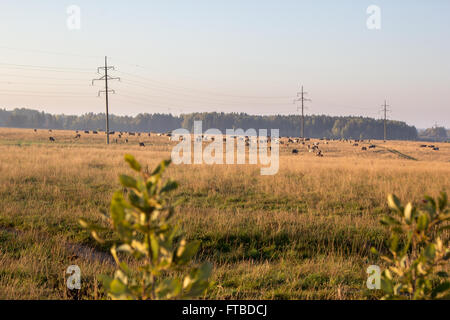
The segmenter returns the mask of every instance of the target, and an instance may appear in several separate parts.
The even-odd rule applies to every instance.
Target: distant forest
[[[203,120],[203,132],[209,128],[216,128],[225,133],[225,129],[234,129],[241,128],[245,130],[250,128],[259,129],[280,129],[280,136],[300,136],[300,116],[294,115],[259,116],[242,113],[194,113],[175,116],[168,114],[140,114],[134,117],[110,115],[110,131],[154,132],[167,132],[179,128],[185,128],[192,131],[194,120]],[[0,127],[49,129],[84,130],[105,130],[105,114],[98,114],[90,113],[79,116],[69,115],[55,115],[28,109],[16,109],[9,111],[0,108]],[[364,139],[383,139],[383,121],[365,117],[344,116],[340,117],[321,115],[305,116],[305,136],[313,138],[341,138]],[[417,140],[421,138],[416,128],[399,121],[388,121],[388,138],[402,140]],[[440,135],[446,135],[440,138],[447,139],[447,130],[439,130]]]

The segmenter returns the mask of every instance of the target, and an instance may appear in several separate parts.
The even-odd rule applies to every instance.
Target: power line
[[[294,100],[294,104],[298,102],[301,102],[301,137],[303,139],[305,138],[304,131],[304,111],[305,105],[304,107],[305,102],[307,102],[311,101],[310,99],[306,99],[305,97],[308,93],[304,91],[304,89],[302,85],[301,87],[301,91],[299,92],[297,92],[297,99]],[[300,106],[297,105],[297,111],[299,111],[299,108]]]
[[[384,142],[386,142],[387,138],[387,112],[389,112],[391,111],[386,108],[390,106],[389,105],[387,105],[386,99],[383,106],[382,104],[383,109],[382,110],[384,113]]]
[[[26,52],[42,54],[50,55],[69,56],[76,57],[93,59],[97,59],[101,57],[102,56],[94,56],[77,54],[71,53],[55,52],[49,51],[45,51],[33,49],[17,48],[13,48],[5,46],[0,46],[0,49],[10,50],[13,51]]]
[[[115,91],[108,88],[108,81],[111,80],[117,80],[121,81],[119,77],[110,77],[108,74],[108,70],[115,70],[115,66],[108,66],[107,61],[107,56],[105,56],[105,66],[103,67],[98,67],[96,72],[100,73],[100,69],[104,71],[104,76],[98,79],[94,79],[92,80],[92,84],[93,86],[95,81],[105,81],[105,90],[101,90],[97,93],[100,97],[101,93],[105,93],[106,109],[106,128],[107,144],[109,144],[109,132],[110,134],[109,127],[109,93],[111,93],[115,94]]]
[[[289,99],[289,96],[253,96],[239,95],[235,95],[213,91],[199,90],[199,89],[183,87],[183,86],[174,85],[163,82],[138,75],[122,71],[118,71],[119,73],[130,76],[134,77],[139,78],[148,82],[153,83],[159,84],[163,88],[171,87],[175,90],[180,91],[178,90],[194,91],[199,92],[205,94],[226,97],[238,98],[251,99]],[[131,81],[138,82],[133,80]]]
[[[92,73],[90,70],[89,72],[87,71],[91,69],[85,68],[81,68],[61,67],[47,66],[29,65],[17,64],[5,63],[1,63],[0,61],[0,65],[5,66],[11,67],[28,68],[48,69],[51,69],[48,71],[54,70],[69,71],[67,70],[79,71],[83,71],[87,73]]]
[[[234,99],[222,99],[214,97],[204,97],[196,95],[192,95],[179,92],[161,92],[157,95],[152,95],[132,90],[136,86],[140,88],[145,88],[154,91],[161,91],[160,89],[143,86],[139,85],[131,84],[126,80],[122,80],[121,85],[130,86],[131,92],[141,97],[148,98],[154,100],[169,101],[167,100],[173,101],[175,100],[183,102],[187,101],[193,103],[205,103],[228,106],[239,105],[243,106],[246,105],[267,105],[271,106],[278,105],[288,105],[288,103],[281,101],[274,101],[270,102],[266,101],[244,100]],[[128,88],[125,90],[129,90]]]
[[[72,79],[66,78],[60,78],[50,77],[32,76],[23,75],[11,74],[6,74],[2,73],[1,76],[17,77],[22,78],[37,79],[41,80],[42,79],[54,80],[71,81],[87,81],[83,79],[78,79],[70,78]]]

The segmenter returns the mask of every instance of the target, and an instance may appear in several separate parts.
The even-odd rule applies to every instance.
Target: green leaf
[[[171,160],[163,160],[157,167],[154,171],[153,170],[152,176],[155,175],[160,175],[164,172],[166,167],[171,163]]]
[[[110,290],[112,294],[119,295],[124,294],[127,290],[127,289],[126,285],[122,283],[119,279],[115,278],[117,279],[113,279],[110,284]]]
[[[448,273],[444,271],[440,271],[435,274],[438,276],[444,278],[448,278]]]
[[[405,221],[409,224],[411,223],[413,210],[414,209],[412,204],[410,201],[406,206],[404,210]]]
[[[385,225],[392,226],[401,225],[401,223],[393,217],[385,215],[380,221],[381,223]]]
[[[436,253],[436,249],[434,244],[431,244],[427,246],[424,251],[424,255],[427,259],[431,260],[434,260]]]
[[[127,175],[120,175],[119,178],[120,182],[124,187],[137,189],[137,182],[134,178]]]
[[[433,198],[429,196],[425,196],[426,203],[430,205],[432,209],[433,212],[436,212],[436,208],[437,208],[436,202]]]
[[[159,254],[159,242],[155,235],[155,234],[152,233],[150,236],[150,246],[152,254],[152,258],[154,262],[158,260]]]
[[[390,250],[397,253],[399,241],[399,239],[398,235],[394,234],[392,234],[390,240]]]
[[[397,211],[403,211],[400,200],[393,194],[389,194],[388,197],[388,204],[391,209]]]
[[[419,217],[417,223],[417,228],[419,231],[423,231],[427,229],[428,228],[429,220],[428,214],[424,213],[422,213]]]
[[[447,293],[445,292],[450,290],[450,282],[447,281],[447,282],[442,283],[435,287],[432,291],[432,298],[436,298],[437,296],[441,294],[443,294]]]
[[[126,162],[127,162],[132,169],[138,172],[140,172],[142,168],[138,161],[134,158],[135,157],[129,154],[126,154],[124,157]]]
[[[444,211],[447,205],[448,201],[447,193],[445,192],[441,192],[440,197],[439,196],[438,200],[439,209],[441,212]]]
[[[189,262],[197,252],[200,245],[200,241],[193,241],[187,244],[185,240],[182,240],[181,244],[177,251],[177,260],[176,258],[177,263],[181,264],[185,264]]]
[[[111,209],[110,207],[111,213],[111,219],[112,219],[115,226],[121,224],[125,217],[125,211],[124,200],[122,195],[120,192],[116,192],[113,197],[113,199],[111,203]]]
[[[178,279],[166,279],[160,283],[156,290],[156,293],[159,299],[172,299],[178,297],[180,294],[182,289],[182,285],[180,280]]]
[[[168,181],[162,189],[160,190],[160,194],[169,192],[176,189],[178,187],[178,183],[174,181]]]
[[[384,277],[382,277],[380,282],[381,286],[381,289],[387,294],[393,294],[394,290],[393,286],[392,281]]]

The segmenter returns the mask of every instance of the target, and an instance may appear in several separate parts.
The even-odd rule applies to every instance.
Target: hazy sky
[[[391,111],[390,119],[402,120],[421,128],[437,124],[450,127],[450,0],[375,1],[297,0],[144,0],[122,1],[104,0],[39,0],[0,0],[0,108],[28,107],[53,113],[80,114],[87,112],[104,112],[104,99],[96,97],[101,84],[90,86],[90,80],[98,76],[95,68],[103,64],[103,55],[111,56],[110,62],[119,70],[112,75],[122,77],[122,82],[110,83],[117,94],[111,97],[111,113],[134,115],[141,112],[170,112],[174,113],[199,111],[244,112],[252,114],[288,114],[297,112],[293,101],[301,83],[309,94],[308,114],[353,115],[380,117],[381,104],[387,99]],[[381,30],[369,30],[365,24],[369,16],[366,11],[371,4],[381,8]],[[81,10],[81,30],[69,30],[67,8],[76,4]]]

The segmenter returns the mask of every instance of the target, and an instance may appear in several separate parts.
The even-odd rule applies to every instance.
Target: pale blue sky
[[[111,1],[2,0],[0,4],[0,108],[28,107],[55,113],[75,114],[104,111],[103,99],[96,98],[97,87],[88,86],[105,54],[122,73],[116,73],[124,82],[111,84],[118,94],[111,98],[111,113],[132,115],[141,112],[243,111],[252,114],[296,113],[296,108],[292,102],[299,85],[303,84],[312,100],[306,113],[380,117],[379,109],[386,98],[391,106],[390,117],[423,128],[438,124],[450,127],[450,8],[449,0],[345,1],[243,0]],[[70,31],[66,26],[68,5],[78,5],[81,9],[81,31]],[[381,30],[367,30],[367,7],[373,4],[381,7]],[[29,66],[44,66],[53,68],[33,68]]]

